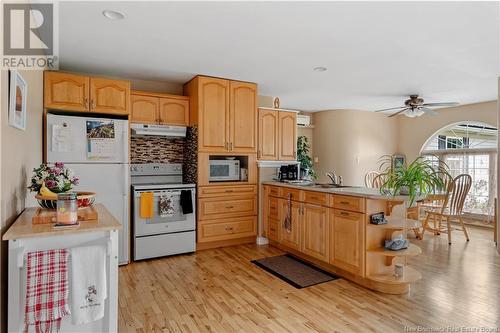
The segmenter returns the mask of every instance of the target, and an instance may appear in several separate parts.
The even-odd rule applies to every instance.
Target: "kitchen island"
[[[420,227],[420,221],[408,219],[405,204],[406,196],[383,195],[376,189],[350,187],[338,188],[325,188],[318,186],[302,186],[278,182],[264,182],[263,186],[264,198],[264,206],[262,211],[263,235],[269,239],[270,244],[310,262],[323,269],[343,277],[370,289],[392,294],[408,293],[411,283],[421,279],[421,274],[407,263],[408,257],[420,254],[422,249],[412,243],[406,250],[394,251],[384,249],[384,241],[396,234],[406,235],[408,230]],[[389,223],[381,225],[370,224],[371,214],[385,212]],[[394,266],[397,262],[404,265],[404,275],[397,278],[394,274]],[[291,222],[289,226],[283,223],[286,215],[290,215]]]
[[[123,227],[109,212],[101,203],[93,206],[97,212],[98,216],[97,220],[81,221],[79,227],[66,229],[54,229],[52,224],[32,224],[32,218],[37,212],[39,208],[34,207],[25,209],[4,235],[3,240],[9,241],[8,284],[8,332],[22,332],[24,328],[24,310],[26,290],[26,269],[25,258],[28,252],[53,249],[69,249],[74,247],[105,244],[107,248],[106,273],[106,280],[108,294],[105,303],[104,318],[85,325],[74,326],[71,322],[71,316],[64,317],[61,323],[61,332],[117,332],[118,294],[118,231]]]

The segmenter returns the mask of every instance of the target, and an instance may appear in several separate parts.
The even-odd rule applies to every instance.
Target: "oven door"
[[[195,213],[183,215],[180,201],[181,189],[164,189],[160,190],[134,190],[134,236],[156,235],[175,232],[195,230]],[[153,216],[150,218],[142,218],[140,213],[141,195],[144,192],[153,192]],[[166,214],[160,214],[160,202],[162,197],[170,199],[171,210]],[[194,213],[195,209],[195,189],[185,189],[191,191],[191,195]]]

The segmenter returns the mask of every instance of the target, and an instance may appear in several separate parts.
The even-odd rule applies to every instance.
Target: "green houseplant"
[[[313,166],[312,159],[309,155],[310,147],[310,145],[306,136],[299,136],[297,139],[297,159],[300,163],[302,169],[307,169],[309,173],[309,175],[314,179],[318,178],[317,177],[316,173],[313,169]]]
[[[381,193],[387,194],[388,193],[394,196],[399,195],[409,195],[409,206],[413,205],[417,196],[432,193],[439,191],[444,189],[444,177],[451,177],[448,171],[448,167],[445,163],[441,161],[436,165],[430,159],[426,159],[424,156],[420,156],[409,164],[394,168],[392,155],[384,155],[379,159],[381,175],[385,180],[380,189]]]

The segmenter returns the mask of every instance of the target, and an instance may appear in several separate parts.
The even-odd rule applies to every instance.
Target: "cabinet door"
[[[229,120],[230,138],[229,143],[230,147],[230,151],[246,153],[255,153],[257,150],[257,85],[252,83],[230,81],[230,113]]]
[[[144,96],[138,95],[131,95],[131,122],[137,123],[150,124],[156,124],[158,120],[159,100],[157,97]]]
[[[103,113],[124,114],[124,115],[129,114],[130,88],[130,82],[128,81],[92,77],[90,81],[91,111]]]
[[[89,110],[89,78],[90,77],[60,72],[54,72],[46,71],[44,74],[44,107],[48,109],[56,109],[85,112]]]
[[[304,207],[302,221],[302,252],[323,261],[328,262],[329,258],[329,231],[328,208],[316,205],[309,204],[305,204]]]
[[[284,222],[287,215],[288,207],[287,200],[280,199],[280,217],[279,221],[280,235],[280,243],[283,245],[293,249],[300,250],[301,246],[300,240],[301,228],[301,204],[292,200],[291,205],[291,226],[290,230],[286,228]]]
[[[199,102],[199,151],[206,152],[224,152],[228,151],[229,123],[229,80],[204,77],[199,77]]]
[[[169,125],[188,126],[189,122],[189,99],[165,98],[159,98],[159,119],[161,124]]]
[[[363,223],[364,215],[362,214],[342,210],[332,209],[330,216],[330,246],[331,250],[330,257],[330,263],[343,269],[355,274],[362,274],[362,265]]]
[[[280,111],[279,114],[279,160],[296,160],[296,135],[297,137],[296,129],[297,131],[296,112],[284,112]]]
[[[258,132],[259,143],[258,146],[258,159],[263,160],[278,160],[278,111],[262,109],[259,109]]]

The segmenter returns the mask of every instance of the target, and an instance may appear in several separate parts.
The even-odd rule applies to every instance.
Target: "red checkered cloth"
[[[27,280],[26,293],[25,316],[25,327],[24,331],[28,333],[29,325],[35,325],[35,332],[59,332],[62,318],[70,313],[68,302],[68,261],[69,251],[65,249],[30,252],[27,256]]]

